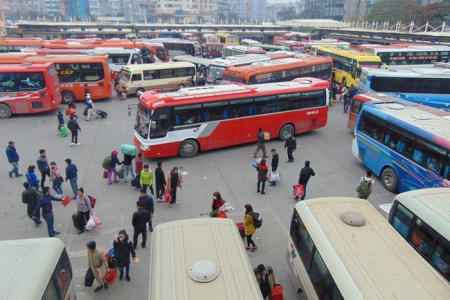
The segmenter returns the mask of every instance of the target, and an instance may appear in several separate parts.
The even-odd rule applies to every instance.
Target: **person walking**
[[[272,149],[271,152],[272,156],[271,167],[271,171],[272,173],[277,171],[278,166],[279,162],[279,157],[275,149]],[[276,181],[270,181],[270,186],[274,186],[276,185]]]
[[[365,177],[364,175],[360,180],[359,185],[357,189],[358,194],[358,198],[367,200],[371,193],[372,192],[375,181],[372,177],[372,171],[368,170]]]
[[[348,91],[344,94],[343,98],[344,102],[344,111],[342,112],[347,113],[348,113],[348,107],[349,109],[351,99],[349,91]]]
[[[59,133],[60,132],[62,127],[64,127],[65,122],[64,121],[64,115],[60,112],[62,111],[57,110],[56,114],[57,116],[58,121],[58,125],[57,129]]]
[[[247,243],[247,245],[244,249],[249,250],[252,252],[256,251],[257,247],[252,239],[253,234],[257,231],[253,223],[253,218],[252,213],[253,215],[253,209],[251,205],[247,203],[244,207],[245,209],[244,226]]]
[[[69,179],[70,181],[71,187],[73,191],[74,195],[73,199],[76,199],[78,190],[77,181],[77,168],[75,164],[72,164],[72,160],[68,158],[64,161],[67,163],[66,171],[66,175],[65,179],[66,183]]]
[[[108,264],[103,251],[96,247],[96,241],[90,241],[85,245],[87,246],[88,262],[88,266],[92,271],[97,282],[97,286],[94,291],[94,294],[103,288],[106,290],[109,288],[108,283],[105,281],[104,276],[108,267]]]
[[[255,275],[259,286],[263,297],[263,299],[265,299],[269,296],[272,291],[275,284],[275,276],[272,267],[268,266],[267,267],[262,264],[259,264],[255,270],[254,268]]]
[[[143,154],[139,152],[135,160],[135,173],[138,177],[139,175],[143,169]]]
[[[38,192],[37,192],[35,188],[31,187],[29,183],[24,181],[23,185],[25,189],[22,193],[22,202],[27,205],[27,214],[34,222],[36,227],[40,225],[42,222],[40,219],[40,215],[41,214],[37,213],[35,218],[33,218],[33,213],[36,207],[41,196],[42,195]]]
[[[333,86],[331,92],[332,90],[332,98],[335,102],[337,100],[336,98],[339,93],[339,89],[335,83],[333,83]]]
[[[256,156],[260,149],[262,150],[263,154],[263,158],[268,158],[268,156],[266,154],[265,141],[264,136],[263,129],[264,128],[260,127],[257,134],[257,147],[253,155],[254,158],[256,158]]]
[[[118,235],[117,239],[113,241],[113,246],[116,265],[119,269],[119,280],[122,280],[125,268],[126,276],[126,280],[130,282],[129,270],[130,272],[130,254],[133,258],[133,262],[136,263],[138,262],[138,258],[136,256],[136,252],[130,240],[129,242],[129,237],[125,230],[121,230]]]
[[[113,183],[112,178],[112,174],[114,174],[114,182],[117,183],[118,181],[116,166],[117,165],[122,165],[123,163],[124,162],[120,162],[117,156],[119,151],[115,150],[111,152],[111,161],[110,165],[107,170],[108,180],[108,184],[110,185]]]
[[[124,169],[123,185],[124,183],[125,185],[127,181],[126,179],[128,175],[128,173],[130,173],[132,177],[132,179],[135,179],[136,175],[132,164],[132,160],[137,156],[133,156],[125,154],[124,155],[124,160],[122,161]]]
[[[295,137],[294,138],[292,132],[289,132],[287,140],[285,141],[284,150],[288,149],[287,150],[288,160],[287,162],[289,162],[293,163],[294,161],[293,152],[295,152],[297,145]]]
[[[86,104],[87,112],[86,121],[90,121],[90,117],[91,115],[96,117],[96,119],[100,118],[100,115],[98,115],[95,109],[95,106],[91,98],[90,94],[87,94],[86,97]]]
[[[64,195],[61,186],[64,180],[61,175],[61,173],[58,167],[54,161],[53,160],[50,164],[50,180],[52,183],[52,187],[57,194],[56,196],[58,196],[63,197]]]
[[[34,189],[39,190],[39,180],[38,180],[36,175],[35,172],[36,167],[34,165],[30,165],[26,174],[26,176],[27,180],[31,187],[36,188]]]
[[[90,218],[93,214],[90,198],[86,195],[84,194],[84,190],[81,186],[77,192],[77,210],[76,215],[77,213],[78,227],[79,231],[78,234],[82,234],[85,230],[85,226]]]
[[[258,163],[257,170],[257,176],[258,180],[257,185],[257,193],[265,194],[265,183],[267,179],[268,168],[266,164],[266,160],[264,159],[263,158],[259,164]],[[262,187],[260,190],[261,182],[262,183]]]
[[[61,233],[54,229],[54,217],[52,209],[52,205],[51,201],[62,201],[62,199],[50,195],[50,188],[45,186],[43,189],[43,196],[41,196],[35,209],[33,213],[33,218],[34,220],[38,218],[41,207],[43,212],[41,213],[42,217],[47,223],[47,228],[49,237],[53,237]]]
[[[340,102],[342,102],[343,98],[343,96],[347,93],[348,89],[347,86],[346,86],[342,83],[340,87],[339,86]]]
[[[41,179],[40,184],[41,182],[41,188],[43,189],[47,175],[50,179],[50,167],[48,163],[46,155],[46,151],[44,149],[40,149],[39,151],[40,155],[37,160],[37,162],[36,160],[37,166],[41,174]]]
[[[164,162],[161,161],[157,162],[157,167],[155,170],[155,184],[157,201],[161,202],[165,201],[163,199],[163,195],[165,190],[166,184],[166,180],[164,172],[162,168],[163,167],[163,163]]]
[[[78,141],[78,131],[81,131],[81,129],[77,121],[76,122],[76,118],[73,114],[69,117],[70,119],[68,123],[68,128],[71,132],[71,137],[72,137],[70,146],[76,145],[80,145],[80,143]]]
[[[153,196],[154,193],[153,186],[154,173],[153,175],[153,173],[149,168],[148,164],[145,164],[143,169],[140,174],[140,183],[143,189],[147,190],[147,188],[148,186],[151,192]]]
[[[148,211],[150,215],[149,222],[148,220],[149,230],[151,232],[153,232],[152,220],[154,213],[154,203],[153,198],[149,195],[147,193],[145,189],[141,189],[140,192],[140,196],[138,200],[139,203],[140,201],[143,205],[144,209]]]
[[[303,185],[304,191],[303,195],[300,200],[304,200],[306,195],[306,190],[307,184],[311,176],[315,176],[315,172],[314,171],[310,166],[310,161],[306,160],[308,161],[305,161],[305,165],[301,170],[299,177],[298,183],[302,185]],[[296,199],[297,201],[299,197],[297,195]]]
[[[133,213],[132,221],[132,225],[134,229],[133,242],[133,246],[135,250],[137,247],[138,237],[141,233],[142,235],[142,241],[141,245],[144,249],[145,248],[147,239],[147,232],[146,228],[147,224],[150,220],[150,213],[144,208],[144,204],[142,202],[138,201],[136,203],[137,209],[138,210]]]
[[[6,152],[7,158],[9,163],[13,165],[13,169],[8,173],[10,178],[12,178],[12,174],[14,173],[16,178],[17,177],[23,176],[23,174],[19,174],[18,169],[19,156],[15,147],[15,145],[14,141],[9,141],[8,145],[6,148]]]
[[[169,173],[167,181],[168,186],[166,187],[170,190],[171,194],[172,200],[170,203],[171,208],[174,204],[178,204],[176,201],[176,197],[177,189],[178,187],[182,188],[183,178],[181,172],[180,174],[177,167],[174,167]]]

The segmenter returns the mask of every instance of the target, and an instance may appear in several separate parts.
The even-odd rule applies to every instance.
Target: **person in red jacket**
[[[266,159],[262,159],[260,163],[258,164],[257,169],[258,174],[257,176],[258,180],[257,185],[257,193],[265,194],[264,189],[265,191],[265,183],[267,179],[268,167],[266,164]],[[262,187],[260,191],[260,186],[262,182]]]

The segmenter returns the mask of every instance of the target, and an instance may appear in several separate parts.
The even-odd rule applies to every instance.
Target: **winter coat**
[[[19,155],[17,153],[16,148],[8,145],[6,149],[6,153],[8,160],[9,163],[18,162],[19,160]]]
[[[117,267],[122,268],[130,264],[130,253],[133,258],[137,257],[136,256],[135,250],[132,244],[129,240],[127,235],[127,237],[122,241],[120,241],[118,237],[115,241],[114,239],[113,245],[115,260]]]
[[[258,164],[257,173],[258,171],[258,181],[266,181],[267,179],[268,168],[267,165],[264,165]]]
[[[254,226],[253,222],[253,218],[251,214],[246,214],[244,220],[243,224],[244,222],[245,235],[252,235],[255,233],[256,229]]]
[[[150,168],[148,172],[146,172],[145,169],[141,171],[140,176],[140,183],[141,185],[145,185],[149,186],[153,184],[153,180],[154,176],[152,170],[151,172]]]

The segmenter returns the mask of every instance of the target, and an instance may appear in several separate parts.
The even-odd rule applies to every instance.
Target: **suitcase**
[[[64,126],[63,126],[60,128],[61,134],[62,137],[66,137],[68,134],[68,129]]]
[[[137,188],[137,189],[141,188],[140,179],[137,175],[135,178],[131,180],[131,186],[133,186]]]
[[[118,275],[116,270],[112,268],[108,268],[104,276],[105,281],[110,285],[114,284],[115,280],[117,279]]]
[[[121,147],[121,153],[124,154],[132,156],[135,156],[137,152],[137,150],[136,146],[128,144],[122,144]]]
[[[101,110],[97,110],[97,112],[96,110],[97,114],[101,116],[101,118],[106,118],[107,117],[107,113],[106,112]]]
[[[68,108],[67,110],[66,108],[65,114],[68,115],[72,115],[76,114],[76,112],[75,108]]]
[[[245,230],[244,225],[241,221],[241,223],[238,223],[236,224],[241,237],[244,238],[245,236]]]
[[[78,213],[76,213],[72,215],[73,224],[75,228],[80,228],[78,220]]]

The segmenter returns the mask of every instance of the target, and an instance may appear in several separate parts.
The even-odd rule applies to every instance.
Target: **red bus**
[[[184,32],[186,33],[181,33],[180,36],[181,39],[184,40],[201,43],[200,36],[198,34],[188,33]]]
[[[289,47],[290,51],[293,52],[303,53],[304,51],[304,44],[298,41],[280,40],[274,44],[280,46]]]
[[[0,53],[19,52],[20,52],[22,48],[32,48],[39,49],[44,47],[44,43],[41,39],[11,38],[1,38],[0,41]]]
[[[317,129],[325,126],[328,118],[328,81],[308,77],[282,83],[269,83],[249,86],[227,85],[210,86],[206,89],[200,89],[196,87],[180,89],[178,92],[164,93],[149,90],[140,96],[135,123],[135,134],[134,143],[145,156],[153,158],[179,155],[183,157],[193,157],[200,151],[208,150],[255,142],[258,129],[263,123],[265,131],[269,132],[272,138],[278,137],[282,142],[288,138],[289,133],[297,134]]]
[[[222,51],[225,44],[219,43],[212,43],[208,42],[202,44],[202,53],[204,58],[215,58],[222,57]]]
[[[61,103],[61,95],[59,82],[54,63],[45,62],[47,63],[32,63],[12,64],[0,64],[0,119],[5,119],[10,117],[14,114],[26,114],[43,112],[56,109]]]
[[[55,55],[39,56],[25,53],[15,54],[0,54],[0,64],[36,63],[53,62],[57,71],[61,89],[62,100],[65,102],[75,100],[85,100],[85,90],[86,86],[89,88],[90,94],[93,100],[108,98],[111,96],[113,88],[112,87],[111,76],[107,60],[109,56],[100,54],[92,55]]]
[[[301,40],[300,34],[296,33],[294,33],[288,32],[290,33],[286,33],[278,34],[274,35],[273,40],[273,45],[277,45],[277,42],[280,41],[295,41],[300,42]]]
[[[289,81],[301,77],[313,77],[328,81],[331,86],[333,66],[333,61],[331,57],[311,56],[305,56],[301,58],[289,58],[266,61],[252,63],[251,65],[239,66],[231,66],[226,68],[222,75],[222,84],[226,84],[233,83],[243,85],[259,84],[262,83]]]

